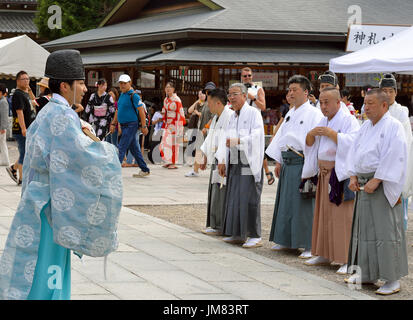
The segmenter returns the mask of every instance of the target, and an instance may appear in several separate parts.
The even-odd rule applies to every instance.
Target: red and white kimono
[[[168,163],[173,164],[177,162],[179,154],[179,146],[178,137],[183,137],[183,127],[186,122],[185,118],[184,111],[181,100],[175,93],[172,97],[166,97],[164,101],[163,112],[163,123],[162,127],[164,130],[163,136],[160,145],[160,153],[163,160]]]

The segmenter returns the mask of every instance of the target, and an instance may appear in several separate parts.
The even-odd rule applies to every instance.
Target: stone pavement
[[[220,240],[123,207],[119,224],[119,249],[108,256],[107,279],[104,278],[103,258],[85,257],[81,260],[72,255],[72,299],[87,299],[190,300],[236,300],[249,299],[253,300],[330,299],[374,299],[369,296],[357,291],[267,258],[257,254],[253,251],[225,243]],[[124,205],[206,203],[208,176],[207,172],[202,172],[200,178],[185,178],[184,174],[190,169],[186,166],[173,171],[158,166],[150,165],[151,176],[143,178],[132,178],[132,174],[139,172],[138,168],[124,168]],[[15,185],[6,172],[4,167],[0,167],[0,250],[3,250],[10,226],[19,201],[21,188]],[[262,197],[262,203],[274,204],[275,188],[265,184]],[[12,142],[10,146],[11,160],[14,160],[15,146]]]

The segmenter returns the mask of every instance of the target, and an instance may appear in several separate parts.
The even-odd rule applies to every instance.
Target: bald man
[[[318,174],[318,179],[312,233],[312,252],[313,257],[304,263],[309,266],[326,265],[333,263],[341,265],[337,273],[346,275],[347,269],[348,251],[350,240],[354,201],[354,193],[348,189],[349,178],[346,168],[346,157],[350,148],[359,129],[359,123],[355,117],[345,112],[340,105],[340,91],[333,87],[327,87],[320,92],[320,106],[324,117],[315,128],[308,132],[304,152],[305,157],[302,178],[310,178]]]

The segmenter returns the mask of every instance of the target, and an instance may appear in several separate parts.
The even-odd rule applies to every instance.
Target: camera
[[[251,88],[252,86],[252,84],[251,83],[247,83],[245,84],[244,84],[247,89]]]

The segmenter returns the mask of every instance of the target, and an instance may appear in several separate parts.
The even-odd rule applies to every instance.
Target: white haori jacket
[[[303,151],[305,147],[306,134],[319,123],[323,117],[323,115],[320,110],[312,106],[308,100],[298,108],[295,107],[290,109],[275,136],[266,150],[266,154],[278,162],[282,164],[282,160],[281,151],[287,151],[287,145],[292,147],[298,151]]]
[[[396,102],[389,107],[389,111],[390,115],[400,121],[404,129],[406,139],[407,147],[408,160],[407,165],[406,179],[402,194],[403,198],[407,198],[413,195],[413,147],[412,149],[413,139],[412,130],[410,121],[408,108],[399,104]]]
[[[216,115],[213,117],[207,137],[203,143],[200,148],[204,155],[206,155],[208,164],[214,164],[216,155],[219,145],[223,145],[225,147],[226,142],[225,135],[227,129],[229,124],[230,119],[234,111],[230,109],[228,105],[226,105],[220,116]],[[217,168],[210,183],[216,183],[215,181],[219,180]],[[224,177],[220,183],[226,184],[226,179]]]
[[[374,126],[370,120],[366,120],[361,127],[350,150],[347,158],[348,172],[348,176],[354,176],[358,173],[370,173],[375,172],[374,177],[382,180],[385,195],[391,207],[394,207],[400,197],[405,181],[407,166],[407,145],[403,127],[401,123],[387,112]]]
[[[238,117],[236,111],[231,114],[226,132],[225,131],[224,139],[219,140],[225,142],[227,138],[240,138],[240,143],[237,147],[237,149],[244,152],[247,158],[249,166],[256,182],[260,182],[262,173],[262,168],[264,156],[265,141],[263,120],[260,112],[255,107],[249,106],[247,102],[246,102],[241,109]],[[227,150],[226,143],[221,142],[215,155],[219,163],[226,163],[228,171],[229,166],[226,162],[227,156]]]
[[[304,151],[305,159],[302,174],[302,178],[309,178],[315,176],[318,172],[318,160],[335,161],[335,169],[338,180],[342,181],[349,178],[346,165],[347,165],[347,156],[350,148],[353,143],[360,126],[356,118],[350,114],[345,112],[341,107],[330,121],[325,116],[316,127],[328,127],[337,132],[337,144],[332,140],[325,136],[316,136],[314,144],[311,146],[305,145]]]

